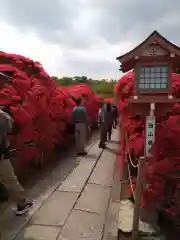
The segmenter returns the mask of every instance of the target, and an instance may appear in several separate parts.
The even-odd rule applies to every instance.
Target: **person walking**
[[[105,106],[103,103],[99,109],[99,115],[98,120],[99,126],[101,129],[101,126],[104,121],[104,116]]]
[[[33,205],[32,201],[27,200],[25,192],[23,188],[20,184],[16,176],[10,160],[9,146],[10,146],[9,142],[8,141],[7,135],[11,130],[13,126],[13,121],[9,114],[5,113],[3,110],[0,110],[0,183],[2,183],[7,189],[12,198],[16,204],[17,207],[15,211],[16,215],[21,215],[28,211]]]
[[[118,110],[116,106],[114,105],[112,110],[113,114],[113,128],[116,128],[117,126],[118,112]]]
[[[4,112],[1,107],[0,112],[0,183],[4,185],[8,191],[13,200],[16,204],[16,208],[15,213],[18,216],[25,214],[33,205],[33,202],[28,200],[26,196],[25,192],[23,188],[20,184],[16,176],[13,168],[11,164],[10,158],[9,147],[10,145],[8,141],[7,135],[11,130],[13,126],[13,121],[11,117],[5,112]],[[0,239],[4,239],[2,237],[2,232],[3,228],[2,225],[3,220],[1,215],[0,224]]]
[[[72,118],[75,128],[75,139],[76,145],[77,155],[82,156],[88,155],[87,154],[87,152],[85,150],[85,145],[87,138],[87,132],[89,128],[88,125],[88,115],[86,110],[82,103],[81,99],[77,99],[76,101],[77,105],[78,106],[74,107],[72,114]]]
[[[104,111],[103,121],[101,127],[100,139],[99,148],[105,148],[105,144],[107,140],[107,136],[109,141],[110,139],[111,141],[112,127],[113,121],[113,117],[112,113],[111,104],[109,103],[107,103],[106,108]]]

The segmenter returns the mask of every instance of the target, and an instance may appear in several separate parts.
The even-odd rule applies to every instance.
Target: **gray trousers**
[[[75,126],[75,137],[76,147],[76,151],[79,153],[83,153],[85,150],[85,145],[87,138],[87,127],[85,123],[76,123]]]

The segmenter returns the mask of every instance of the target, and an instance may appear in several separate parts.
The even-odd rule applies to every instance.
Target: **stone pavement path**
[[[117,240],[118,234],[118,227],[119,215],[120,197],[121,188],[120,179],[120,173],[118,168],[115,168],[114,173],[114,177],[111,192],[110,202],[108,210],[107,218],[106,223],[103,240]]]
[[[4,240],[85,240],[101,240],[103,236],[111,194],[116,156],[116,151],[113,150],[113,141],[118,140],[118,131],[114,130],[112,138],[112,142],[108,143],[108,148],[103,151],[98,148],[98,142],[91,148],[87,156],[81,159],[79,164],[62,183],[58,182],[58,176],[60,169],[56,169],[55,173],[52,173],[47,181],[47,187],[51,181],[55,184],[47,189],[41,197],[37,199],[33,208],[27,216],[18,217],[14,217],[12,211],[6,211],[4,230]],[[116,143],[115,148],[119,145]],[[36,190],[38,192],[38,185]]]

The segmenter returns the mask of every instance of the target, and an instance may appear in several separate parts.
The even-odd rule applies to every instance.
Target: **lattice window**
[[[167,90],[168,88],[168,78],[169,80],[168,66],[166,65],[162,66],[150,66],[142,67],[140,68],[139,81],[139,89],[142,90],[163,90]]]

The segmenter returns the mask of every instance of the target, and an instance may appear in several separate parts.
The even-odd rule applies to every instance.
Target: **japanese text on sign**
[[[151,155],[149,152],[149,151],[151,148],[154,142],[155,138],[155,117],[151,117],[149,116],[147,117],[146,118],[146,144],[145,149],[147,158],[148,157],[152,156]]]

